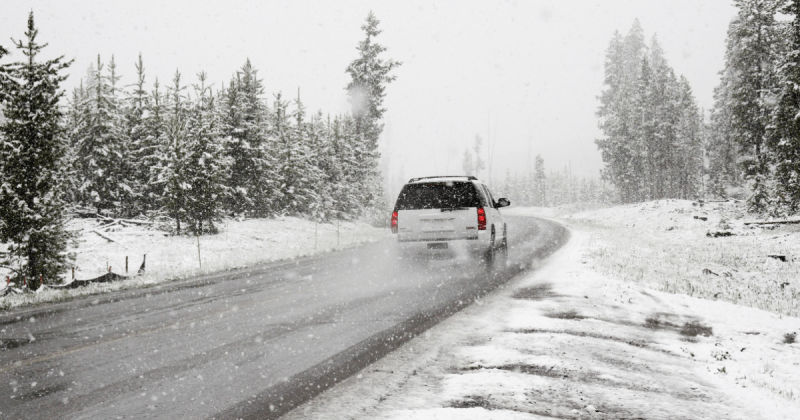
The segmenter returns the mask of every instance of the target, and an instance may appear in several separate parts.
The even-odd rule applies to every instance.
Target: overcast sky
[[[0,17],[0,44],[10,48],[10,38],[23,38],[28,11],[33,10],[41,41],[50,43],[45,53],[75,59],[66,88],[71,91],[100,53],[104,63],[114,54],[125,84],[132,83],[137,55],[142,52],[149,84],[156,78],[167,85],[178,68],[188,84],[198,71],[205,71],[218,88],[249,58],[258,70],[270,98],[277,91],[294,98],[299,86],[302,100],[310,110],[333,114],[347,112],[345,67],[356,57],[356,46],[363,36],[360,26],[371,9],[376,15],[384,32],[376,40],[389,49],[383,56],[404,62],[387,90],[384,153],[391,161],[391,172],[396,179],[435,174],[461,174],[461,155],[479,133],[485,141],[490,132],[495,145],[492,178],[497,181],[507,172],[527,171],[529,154],[542,154],[547,169],[561,169],[567,164],[578,176],[596,176],[603,164],[593,140],[599,136],[595,114],[602,85],[604,52],[615,29],[625,34],[638,17],[648,39],[656,32],[672,68],[689,79],[701,108],[712,107],[712,96],[723,61],[727,26],[736,12],[731,0],[599,1],[251,1],[36,1],[4,0]]]

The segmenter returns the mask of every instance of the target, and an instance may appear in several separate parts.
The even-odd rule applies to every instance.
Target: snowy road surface
[[[0,418],[275,418],[332,386],[483,295],[537,259],[548,256],[567,239],[567,231],[555,223],[527,217],[509,218],[510,268],[493,278],[469,261],[433,261],[421,264],[393,260],[390,240],[334,254],[213,275],[142,290],[135,290],[3,313],[0,320]]]

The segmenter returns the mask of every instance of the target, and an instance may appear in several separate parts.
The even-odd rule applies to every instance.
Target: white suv
[[[498,250],[504,257],[507,252],[507,226],[498,208],[509,206],[510,201],[504,197],[495,202],[486,185],[473,176],[439,176],[435,177],[413,178],[401,190],[392,214],[391,225],[392,232],[398,234],[398,243],[404,255],[413,254],[440,254],[479,256],[490,266],[497,260]]]

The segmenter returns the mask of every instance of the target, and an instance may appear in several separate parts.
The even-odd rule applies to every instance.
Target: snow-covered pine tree
[[[279,93],[275,98],[270,120],[271,136],[275,142],[275,147],[278,178],[281,182],[280,193],[283,198],[280,208],[281,213],[296,215],[310,215],[312,207],[318,199],[314,186],[322,177],[310,148],[308,133],[305,126],[305,110],[298,97],[296,108],[291,114],[288,110],[288,101],[283,100]]]
[[[739,12],[729,25],[726,53],[726,70],[732,77],[727,104],[730,108],[732,135],[739,147],[744,176],[752,193],[748,200],[750,211],[760,212],[767,211],[771,205],[771,179],[769,153],[766,140],[771,105],[774,101],[777,93],[776,65],[785,50],[779,24],[776,20],[776,12],[785,0],[736,0],[735,5],[739,8]]]
[[[626,43],[621,34],[616,30],[606,51],[604,89],[600,96],[600,106],[597,112],[600,128],[603,132],[604,136],[596,141],[605,165],[602,173],[604,178],[616,186],[620,193],[623,202],[636,202],[638,188],[633,170],[635,157],[632,152],[630,146],[633,136],[631,132],[631,101],[634,97],[633,92],[633,81],[637,79],[638,73],[632,74],[626,59]]]
[[[243,67],[234,77],[225,91],[221,103],[223,133],[228,139],[226,143],[226,153],[232,160],[229,184],[231,191],[227,206],[232,212],[261,217],[271,214],[279,203],[280,196],[276,194],[274,163],[269,149],[267,120],[268,110],[262,98],[264,91],[262,82],[257,76],[257,71],[248,59]]]
[[[291,154],[294,159],[295,176],[292,184],[294,188],[294,196],[292,201],[300,203],[300,207],[295,210],[299,214],[311,216],[317,221],[320,216],[324,217],[324,210],[318,206],[319,202],[318,188],[322,178],[322,173],[319,168],[317,157],[317,152],[314,148],[317,139],[313,137],[314,133],[310,130],[314,123],[307,121],[305,107],[302,103],[298,92],[298,96],[295,100],[295,110],[290,114],[295,123],[291,127],[291,136],[295,152]],[[281,177],[285,184],[288,179],[285,175]],[[292,165],[287,165],[286,168]]]
[[[67,150],[68,157],[65,161],[66,164],[64,169],[67,173],[65,199],[72,205],[77,205],[81,203],[80,186],[79,166],[77,157],[79,144],[78,141],[85,133],[85,123],[86,123],[84,106],[87,102],[88,93],[84,87],[83,79],[81,80],[79,86],[73,89],[72,95],[67,104],[67,110],[64,123],[65,135],[69,146]]]
[[[629,120],[631,124],[631,137],[627,140],[626,147],[631,157],[629,171],[632,190],[630,191],[634,202],[645,201],[651,197],[653,191],[651,182],[654,177],[652,159],[654,155],[653,144],[654,139],[656,118],[653,100],[654,83],[648,56],[642,56],[640,62],[641,69],[636,82],[636,88],[633,92],[633,108]]]
[[[4,65],[0,64],[0,104],[2,104],[7,100],[8,96],[8,88],[5,84],[10,83],[8,65]],[[0,60],[9,52],[0,44]],[[0,107],[0,118],[3,114],[2,111],[2,107]],[[0,124],[4,121],[0,120]]]
[[[777,204],[782,212],[793,214],[800,210],[800,122],[798,118],[800,111],[800,0],[792,0],[781,11],[793,18],[790,24],[790,47],[784,63],[779,69],[780,79],[778,100],[772,118],[773,123],[770,132],[769,144],[772,151],[775,164],[775,169]]]
[[[310,182],[316,194],[315,201],[310,205],[309,214],[314,220],[323,221],[329,221],[340,218],[335,209],[336,198],[331,177],[332,166],[336,165],[336,158],[327,125],[320,110],[306,123],[305,127],[309,150],[314,163],[314,173],[309,175],[313,177]]]
[[[671,160],[670,167],[674,169],[674,175],[673,190],[669,197],[685,199],[693,199],[699,197],[702,192],[703,173],[704,169],[703,152],[704,127],[701,114],[697,106],[688,81],[685,77],[681,76],[679,83],[679,96],[676,103],[679,114],[676,130],[676,142],[675,157]]]
[[[153,84],[153,88],[149,95],[149,99],[145,104],[145,111],[143,115],[143,121],[145,133],[142,148],[137,151],[137,162],[147,174],[147,180],[141,187],[142,206],[146,213],[151,214],[157,213],[163,204],[163,183],[159,180],[162,158],[169,145],[167,133],[167,118],[169,114],[167,107],[169,101],[167,96],[161,92],[158,77]]]
[[[363,187],[367,189],[363,191],[364,205],[368,207],[382,195],[382,191],[378,166],[378,141],[383,129],[382,117],[386,110],[383,106],[386,86],[397,78],[389,73],[402,63],[394,60],[385,60],[379,56],[388,49],[373,40],[383,31],[378,29],[379,20],[370,12],[362,28],[367,36],[357,46],[359,56],[347,66],[346,72],[352,77],[346,88],[352,108],[356,135],[360,137],[362,151],[358,150],[357,160]]]
[[[330,169],[330,183],[332,187],[332,194],[337,218],[348,220],[358,216],[361,212],[363,204],[359,196],[359,181],[356,176],[355,165],[355,148],[356,144],[353,139],[357,138],[355,131],[355,124],[351,116],[336,116],[328,129],[332,151],[334,157]]]
[[[473,151],[475,154],[475,162],[473,166],[475,174],[474,174],[477,178],[481,170],[484,170],[486,167],[485,163],[482,157],[481,158],[482,152],[482,138],[476,134],[473,145]]]
[[[643,29],[637,18],[623,41],[623,81],[620,100],[622,123],[629,128],[622,140],[625,151],[623,155],[627,160],[627,166],[623,168],[626,182],[628,196],[632,202],[638,202],[646,199],[648,190],[646,185],[647,173],[647,137],[651,128],[652,111],[645,103],[650,89],[651,77],[649,59],[646,54],[647,48]]]
[[[548,206],[546,191],[546,179],[544,161],[540,154],[537,154],[535,158],[533,181],[534,190],[533,199],[533,205],[537,206],[546,207]]]
[[[228,192],[227,179],[229,175],[230,158],[226,156],[213,96],[205,83],[208,76],[202,71],[198,76],[199,83],[195,85],[195,100],[188,112],[186,134],[186,163],[183,167],[185,173],[179,175],[189,187],[182,190],[185,201],[185,215],[188,231],[197,235],[208,233],[216,233],[217,229],[214,223],[220,220],[224,215],[224,203]]]
[[[647,154],[646,185],[649,192],[645,199],[659,199],[677,196],[678,175],[676,169],[683,158],[676,154],[677,150],[676,130],[681,116],[678,104],[679,90],[677,80],[673,71],[668,65],[655,34],[652,39],[649,54],[649,60],[651,83],[646,105],[649,109],[650,119],[647,123],[649,127],[649,136],[641,140],[646,146]]]
[[[64,93],[58,85],[67,78],[59,73],[69,67],[71,62],[62,62],[64,56],[42,62],[36,58],[45,46],[36,42],[37,32],[32,11],[28,19],[25,41],[15,41],[15,45],[27,60],[2,66],[6,76],[2,86],[5,120],[0,127],[0,160],[3,164],[0,185],[0,240],[9,244],[8,253],[3,255],[0,263],[14,272],[15,281],[20,282],[23,276],[36,288],[40,283],[40,277],[45,284],[58,282],[59,276],[67,271],[74,257],[66,251],[72,236],[66,229],[67,216],[64,198],[65,181],[62,166],[68,147],[61,124],[62,114],[59,102]]]
[[[708,160],[707,172],[709,177],[707,191],[711,196],[724,199],[729,197],[729,193],[738,190],[742,185],[741,172],[738,163],[738,144],[734,141],[730,100],[732,75],[730,73],[732,69],[721,70],[721,82],[714,90],[714,106],[710,113],[709,120],[706,126],[705,154]]]
[[[180,235],[185,226],[181,223],[187,221],[187,195],[191,188],[191,185],[187,169],[191,164],[187,141],[187,128],[188,104],[184,93],[185,87],[180,84],[181,73],[177,70],[173,79],[173,84],[168,93],[167,113],[165,115],[165,130],[161,135],[160,143],[161,147],[158,157],[158,162],[155,168],[156,180],[154,184],[161,187],[160,195],[163,211],[175,220],[176,226],[175,234]]]
[[[128,112],[124,89],[119,84],[120,78],[113,54],[109,66],[110,97],[113,111],[112,115],[115,119],[113,124],[114,134],[118,141],[117,145],[119,156],[118,162],[113,172],[118,180],[117,193],[118,199],[115,210],[117,214],[125,216],[134,216],[142,213],[138,207],[140,190],[137,186],[135,174],[136,170],[134,155],[136,148],[132,143],[129,135],[130,131],[127,126],[127,122],[125,117]]]
[[[156,202],[147,195],[150,178],[150,169],[154,164],[154,156],[159,145],[154,141],[157,137],[151,134],[147,124],[148,112],[151,98],[145,87],[145,72],[141,54],[139,54],[138,60],[135,64],[136,74],[136,82],[132,85],[133,89],[125,100],[126,104],[124,115],[125,121],[124,127],[125,131],[125,136],[128,142],[126,162],[128,162],[130,173],[127,177],[133,192],[131,196],[132,201],[126,211],[130,214],[142,214],[149,210],[156,209]]]
[[[469,175],[474,176],[475,174],[475,168],[473,159],[471,154],[469,148],[465,148],[464,153],[462,156],[462,169],[465,175]]]
[[[85,205],[94,207],[98,212],[106,211],[125,214],[124,203],[130,202],[130,197],[133,191],[128,180],[129,171],[125,132],[117,94],[115,66],[111,66],[111,75],[103,75],[103,64],[98,56],[97,67],[93,72],[86,102],[82,107],[85,113],[81,131],[77,137],[77,161],[80,186],[79,190],[82,201]]]
[[[389,73],[403,63],[391,59],[385,60],[378,56],[388,49],[373,40],[383,31],[378,29],[379,20],[370,11],[365,23],[361,28],[366,33],[366,38],[360,42],[357,48],[359,55],[347,68],[346,72],[351,76],[351,80],[346,89],[347,89],[356,125],[356,135],[362,135],[368,139],[367,146],[372,150],[376,149],[378,140],[383,128],[380,120],[386,110],[382,108],[386,85],[397,78]]]
[[[600,97],[601,104],[597,113],[604,136],[596,141],[605,164],[602,174],[603,178],[615,186],[623,203],[693,195],[697,192],[699,175],[698,162],[702,162],[702,149],[698,148],[700,131],[698,126],[699,116],[687,82],[682,78],[680,82],[665,59],[662,48],[654,35],[648,54],[641,27],[636,20],[629,34],[623,38],[618,32],[614,34],[606,54],[604,89]],[[578,200],[579,182],[570,175],[563,180],[569,195],[563,199],[570,203]]]

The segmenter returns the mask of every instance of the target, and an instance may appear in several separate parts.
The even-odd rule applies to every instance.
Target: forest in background
[[[604,88],[599,98],[599,124],[604,136],[596,141],[605,165],[601,175],[603,180],[612,184],[617,195],[613,202],[630,203],[666,198],[703,199],[745,199],[750,212],[776,217],[796,214],[800,209],[800,0],[735,0],[738,12],[729,25],[724,67],[720,73],[720,83],[714,91],[715,106],[704,113],[698,109],[688,81],[669,67],[656,37],[647,46],[638,20],[625,36],[615,32],[606,53]]]
[[[520,204],[546,207],[579,203],[601,205],[610,205],[616,203],[631,203],[668,198],[695,199],[705,195],[704,139],[705,131],[702,113],[697,105],[688,80],[682,76],[677,76],[668,63],[656,35],[646,42],[643,29],[637,20],[625,36],[615,31],[606,52],[604,88],[598,99],[600,103],[597,114],[603,137],[595,141],[605,163],[599,179],[593,177],[578,179],[572,175],[568,166],[562,171],[546,171],[542,157],[537,154],[532,168],[525,173],[507,174],[499,189]]]
[[[525,172],[507,176],[497,189],[525,205],[549,206],[584,202],[605,205],[663,199],[746,199],[749,212],[775,217],[795,215],[800,211],[800,0],[735,0],[738,12],[728,27],[724,67],[720,72],[720,82],[714,92],[714,107],[709,110],[699,110],[689,82],[670,68],[656,35],[647,43],[641,25],[636,20],[627,34],[614,33],[606,51],[604,86],[599,97],[598,124],[603,136],[595,141],[605,164],[599,179],[574,179],[567,168],[545,174],[544,163],[538,155],[534,167]],[[464,167],[476,167],[474,160]]]

